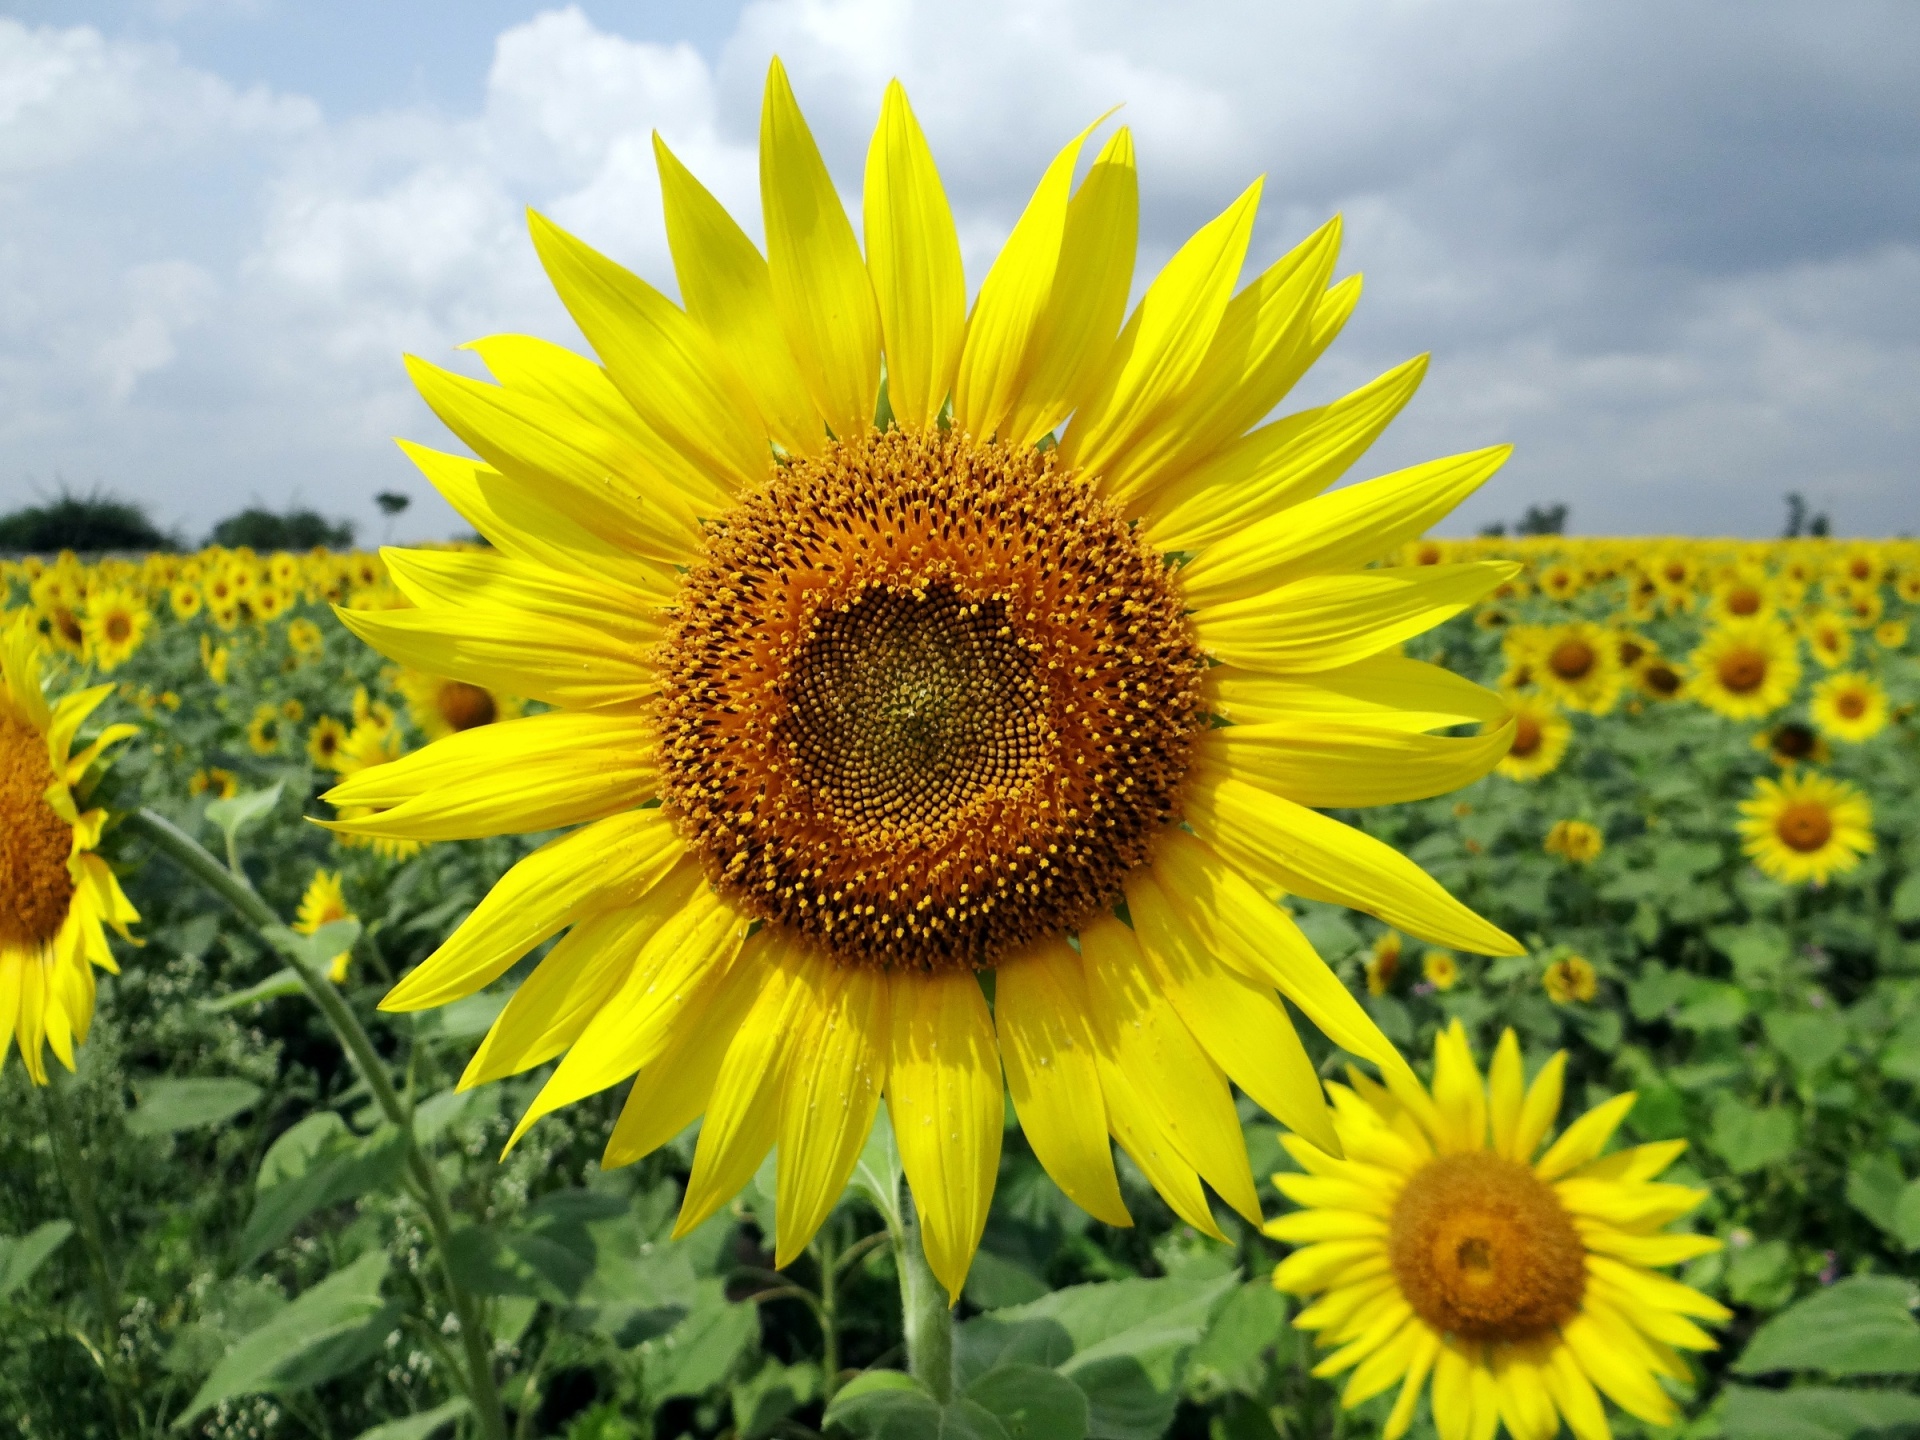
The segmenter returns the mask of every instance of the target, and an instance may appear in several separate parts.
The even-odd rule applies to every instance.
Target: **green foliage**
[[[24,507],[0,516],[0,550],[50,555],[66,549],[84,554],[111,551],[141,551],[167,548],[171,539],[159,530],[142,506],[99,493],[83,496],[66,492],[42,505]]]
[[[231,548],[247,547],[263,554],[275,550],[302,551],[317,548],[344,549],[352,545],[355,527],[348,521],[329,521],[314,510],[302,508],[278,514],[257,505],[220,520],[211,531],[206,543]]]

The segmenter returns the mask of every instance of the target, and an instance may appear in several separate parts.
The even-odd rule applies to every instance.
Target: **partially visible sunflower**
[[[1798,721],[1786,721],[1773,726],[1755,736],[1752,743],[1754,748],[1766,754],[1780,767],[1787,768],[1802,764],[1824,765],[1830,758],[1830,750],[1825,739],[1813,727]]]
[[[1514,729],[1512,742],[1508,752],[1496,766],[1497,773],[1512,780],[1531,781],[1551,772],[1560,764],[1570,744],[1572,725],[1551,701],[1542,696],[1508,692],[1504,697]]]
[[[1277,1173],[1272,1183],[1301,1208],[1267,1223],[1265,1233],[1298,1246],[1273,1272],[1277,1289],[1313,1300],[1293,1321],[1333,1351],[1313,1372],[1324,1377],[1352,1371],[1341,1400],[1349,1409],[1397,1385],[1400,1391],[1381,1434],[1387,1440],[1406,1434],[1430,1378],[1432,1418],[1442,1440],[1490,1440],[1503,1424],[1515,1440],[1551,1440],[1563,1421],[1579,1440],[1604,1440],[1610,1433],[1601,1395],[1648,1424],[1665,1427],[1680,1418],[1659,1380],[1691,1378],[1680,1350],[1711,1351],[1716,1342],[1693,1322],[1732,1318],[1717,1302],[1654,1271],[1719,1249],[1718,1239],[1667,1229],[1707,1198],[1707,1192],[1655,1180],[1686,1148],[1683,1140],[1602,1152],[1637,1098],[1630,1092],[1604,1100],[1543,1148],[1561,1106],[1566,1052],[1555,1053],[1528,1086],[1517,1038],[1505,1030],[1484,1082],[1459,1020],[1436,1037],[1432,1086],[1400,1078],[1388,1089],[1350,1070],[1350,1085],[1328,1084],[1345,1159],[1336,1159],[1290,1135],[1282,1143],[1306,1173]]]
[[[1548,964],[1542,975],[1542,985],[1552,1003],[1559,1005],[1591,1002],[1597,994],[1597,974],[1592,963],[1583,956],[1569,953],[1560,956]]]
[[[340,755],[349,736],[348,728],[338,719],[324,715],[317,718],[308,734],[307,754],[315,766],[325,770],[338,771]]]
[[[417,728],[431,741],[482,726],[520,717],[524,708],[517,699],[487,687],[460,680],[444,679],[407,667],[394,676],[393,685],[407,702],[408,712]]]
[[[1845,617],[1829,609],[1823,609],[1808,616],[1800,622],[1800,631],[1814,657],[1826,668],[1834,669],[1844,665],[1851,656],[1854,642],[1852,630]]]
[[[16,623],[0,635],[0,1065],[17,1039],[23,1064],[35,1083],[46,1084],[46,1047],[71,1071],[75,1046],[86,1039],[95,1000],[94,966],[118,973],[103,927],[109,926],[130,941],[129,926],[140,918],[97,849],[108,815],[104,809],[81,810],[83,782],[108,747],[137,733],[133,725],[110,725],[78,753],[72,749],[78,729],[114,688],[109,684],[70,694],[50,706],[41,686],[35,635],[29,626]]]
[[[1745,852],[1766,875],[1789,884],[1823,884],[1834,874],[1849,871],[1875,848],[1870,801],[1856,787],[1817,772],[1803,771],[1784,775],[1779,781],[1758,778],[1752,796],[1740,804],[1741,817],[1737,827]]]
[[[1909,635],[1909,626],[1906,620],[1885,620],[1875,627],[1875,641],[1882,649],[1899,650],[1906,646]]]
[[[1402,937],[1394,931],[1386,931],[1374,941],[1363,964],[1364,981],[1369,994],[1376,997],[1384,995],[1391,989],[1398,975],[1404,947]]]
[[[247,740],[250,748],[258,755],[269,756],[280,752],[286,731],[287,721],[279,707],[269,703],[263,703],[257,706],[247,726]]]
[[[1586,865],[1598,858],[1605,848],[1604,833],[1590,823],[1575,819],[1566,819],[1553,823],[1543,841],[1543,848],[1546,853],[1558,855],[1572,864]]]
[[[1888,724],[1889,708],[1886,692],[1876,680],[1859,672],[1839,671],[1825,678],[1814,689],[1810,707],[1813,721],[1825,735],[1841,741],[1860,743],[1879,733]]]
[[[201,588],[194,582],[182,579],[174,583],[169,589],[169,603],[173,616],[180,621],[189,621],[199,614],[204,604]]]
[[[1733,568],[1715,584],[1709,613],[1717,620],[1737,621],[1761,618],[1772,614],[1778,609],[1778,597],[1763,568],[1753,565],[1741,565]]]
[[[312,936],[325,925],[337,921],[357,918],[346,901],[339,873],[323,870],[316,870],[301,899],[293,929],[300,934]],[[328,978],[335,984],[345,983],[349,970],[352,952],[342,951],[329,959]]]
[[[1791,701],[1801,674],[1797,643],[1790,629],[1772,620],[1723,623],[1712,628],[1692,654],[1689,692],[1699,703],[1732,720],[1760,719],[1774,712]]]
[[[196,798],[204,794],[210,795],[219,800],[231,799],[238,791],[238,778],[232,771],[218,767],[210,767],[195,771],[189,781],[188,796]]]
[[[116,586],[98,590],[88,597],[84,624],[89,658],[100,671],[112,671],[126,661],[140,647],[151,624],[151,614],[144,600],[132,590]]]

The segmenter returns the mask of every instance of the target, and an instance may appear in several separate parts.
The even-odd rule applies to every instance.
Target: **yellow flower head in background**
[[[1620,662],[1618,642],[1606,629],[1590,622],[1576,622],[1553,627],[1539,638],[1534,680],[1568,709],[1597,714],[1608,713],[1616,703],[1625,678]]]
[[[1689,692],[1700,703],[1731,720],[1761,719],[1790,702],[1802,673],[1796,640],[1788,627],[1769,620],[1724,623],[1713,627],[1692,654]]]
[[[22,1061],[34,1083],[46,1084],[46,1047],[71,1071],[75,1046],[84,1041],[91,1022],[95,996],[94,966],[118,973],[103,927],[131,940],[127,926],[140,919],[105,860],[95,853],[108,814],[102,809],[80,810],[75,788],[108,747],[136,733],[132,725],[111,725],[81,751],[72,750],[78,729],[114,688],[108,684],[72,694],[50,706],[41,686],[34,630],[17,622],[0,635],[0,1066],[17,1038]]]
[[[279,707],[269,703],[263,703],[256,707],[247,727],[247,738],[249,746],[255,753],[264,756],[277,754],[281,747],[287,721]]]
[[[1830,758],[1830,749],[1819,733],[1810,726],[1795,720],[1776,725],[1754,737],[1753,747],[1767,754],[1779,766],[1786,768],[1801,764],[1825,764]]]
[[[189,621],[199,614],[205,603],[199,585],[184,579],[173,584],[168,591],[171,612],[178,621]]]
[[[1454,988],[1460,977],[1460,969],[1457,957],[1451,951],[1429,948],[1423,956],[1423,978],[1438,991],[1445,992]]]
[[[1885,620],[1875,627],[1875,642],[1884,649],[1899,650],[1906,646],[1909,635],[1909,625],[1905,620]]]
[[[1773,614],[1778,607],[1777,592],[1768,579],[1763,566],[1743,565],[1730,570],[1714,587],[1710,611],[1715,620],[1738,621],[1762,618]]]
[[[394,686],[407,701],[408,711],[415,725],[430,741],[499,721],[517,718],[523,711],[517,700],[479,685],[436,677],[407,668],[394,678]]]
[[[1859,672],[1843,671],[1828,676],[1815,687],[1811,702],[1811,716],[1822,733],[1836,740],[1859,743],[1871,738],[1885,728],[1889,714],[1886,692],[1877,681]]]
[[[190,797],[196,798],[204,794],[212,795],[217,800],[231,799],[238,792],[238,778],[233,772],[217,767],[210,767],[195,772],[189,782],[188,792]]]
[[[1818,773],[1804,771],[1786,774],[1779,781],[1758,778],[1752,796],[1741,803],[1738,827],[1745,852],[1765,874],[1787,884],[1824,883],[1834,874],[1849,871],[1875,848],[1870,801],[1856,787]]]
[[[324,636],[319,627],[311,621],[304,618],[296,618],[287,627],[287,641],[293,652],[305,658],[312,658],[324,653]]]
[[[1556,822],[1550,828],[1543,842],[1545,853],[1558,855],[1573,864],[1586,865],[1598,858],[1605,848],[1604,836],[1598,828],[1584,821],[1569,819]]]
[[[1577,954],[1568,954],[1550,963],[1543,972],[1542,984],[1550,1000],[1557,1005],[1592,1002],[1597,993],[1597,973],[1589,960]]]
[[[1635,675],[1637,686],[1642,694],[1654,700],[1665,701],[1674,699],[1683,693],[1686,687],[1686,678],[1663,658],[1656,657],[1640,665]]]
[[[357,918],[346,901],[338,872],[316,870],[301,899],[293,929],[300,934],[311,936],[327,924],[342,920]],[[327,977],[335,984],[345,983],[352,958],[349,951],[344,951],[330,958]]]
[[[308,756],[317,768],[338,772],[341,754],[349,737],[349,731],[342,722],[332,716],[320,716],[310,730],[307,745]]]
[[[412,608],[343,609],[342,623],[399,663],[552,709],[453,732],[406,758],[353,773],[328,794],[343,832],[414,842],[579,827],[525,859],[382,1004],[395,1012],[438,1006],[486,987],[550,934],[573,926],[509,1002],[467,1069],[468,1085],[559,1061],[515,1132],[594,1092],[629,1085],[603,1163],[630,1163],[705,1116],[679,1223],[683,1232],[723,1205],[778,1146],[776,1264],[789,1264],[837,1201],[884,1095],[935,1273],[957,1294],[981,1235],[998,1165],[1006,1090],[1041,1162],[1091,1214],[1127,1224],[1108,1141],[1116,1138],[1184,1220],[1218,1236],[1202,1184],[1253,1220],[1259,1208],[1228,1080],[1318,1144],[1337,1144],[1314,1071],[1279,999],[1283,993],[1342,1047],[1390,1070],[1406,1065],[1276,904],[1278,889],[1349,903],[1432,943],[1490,954],[1519,950],[1390,848],[1320,812],[1442,794],[1483,774],[1511,749],[1510,728],[1460,738],[1437,733],[1503,714],[1493,694],[1395,652],[1401,642],[1473,606],[1519,567],[1474,561],[1368,568],[1421,536],[1499,468],[1503,447],[1327,490],[1413,393],[1419,360],[1323,410],[1260,425],[1347,317],[1357,288],[1331,281],[1340,228],[1332,222],[1236,292],[1259,197],[1256,184],[1178,250],[1127,319],[1138,219],[1132,136],[1119,130],[1074,188],[1085,132],[1055,159],[969,306],[959,240],[929,148],[898,84],[889,87],[867,161],[862,248],[778,62],[767,76],[760,153],[766,256],[662,143],[655,144],[680,304],[537,215],[534,247],[600,363],[524,335],[474,342],[496,385],[410,361],[424,399],[481,460],[406,447],[491,551],[387,551],[386,570]]]
[[[1525,781],[1537,779],[1559,767],[1570,742],[1573,727],[1552,702],[1543,697],[1510,692],[1504,698],[1511,716],[1513,738],[1508,753],[1496,767],[1498,773],[1510,779]]]
[[[1432,1417],[1442,1440],[1490,1440],[1502,1426],[1518,1440],[1551,1440],[1563,1422],[1579,1440],[1601,1440],[1610,1432],[1601,1396],[1650,1425],[1665,1426],[1679,1418],[1658,1377],[1689,1378],[1680,1350],[1712,1350],[1716,1342],[1693,1322],[1729,1320],[1725,1307],[1655,1271],[1719,1249],[1718,1239],[1666,1229],[1705,1200],[1707,1192],[1655,1180],[1686,1148],[1683,1140],[1602,1152],[1637,1098],[1629,1091],[1598,1104],[1546,1145],[1561,1104],[1566,1052],[1555,1053],[1528,1086],[1516,1035],[1504,1031],[1484,1082],[1458,1020],[1436,1038],[1432,1088],[1405,1079],[1385,1088],[1353,1073],[1350,1087],[1328,1084],[1346,1159],[1336,1160],[1291,1135],[1282,1142],[1304,1172],[1274,1175],[1274,1185],[1301,1208],[1266,1224],[1266,1233],[1298,1247],[1275,1268],[1277,1289],[1314,1300],[1293,1322],[1334,1351],[1313,1372],[1325,1376],[1352,1371],[1341,1400],[1348,1409],[1399,1385],[1399,1393],[1381,1435],[1392,1440],[1406,1433],[1430,1379]]]
[[[84,623],[89,659],[101,671],[111,671],[129,659],[144,640],[152,619],[145,601],[132,590],[114,586],[97,591],[88,598]]]
[[[200,636],[200,653],[203,667],[216,686],[224,686],[227,682],[230,660],[228,648],[222,645],[214,645],[206,634]]]
[[[1398,974],[1403,951],[1402,937],[1394,931],[1387,931],[1375,939],[1363,964],[1365,982],[1368,993],[1376,997],[1386,994],[1391,988]]]
[[[1812,654],[1826,668],[1833,669],[1845,664],[1851,656],[1854,638],[1846,617],[1829,609],[1823,609],[1807,617],[1801,624],[1801,631]]]

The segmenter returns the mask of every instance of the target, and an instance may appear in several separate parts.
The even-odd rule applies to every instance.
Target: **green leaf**
[[[1186,1393],[1202,1399],[1233,1391],[1251,1395],[1260,1394],[1275,1359],[1284,1360],[1293,1353],[1295,1334],[1288,1326],[1290,1303],[1263,1278],[1240,1286],[1229,1298],[1188,1360]]]
[[[1793,1153],[1798,1143],[1798,1120],[1791,1111],[1778,1108],[1757,1108],[1729,1096],[1723,1096],[1714,1108],[1709,1144],[1735,1174],[1750,1174],[1781,1162]]]
[[[310,1388],[356,1367],[377,1353],[399,1318],[400,1307],[382,1301],[379,1291],[391,1263],[385,1251],[373,1251],[314,1286],[239,1341],[219,1362],[173,1426],[180,1430],[221,1401],[247,1394],[288,1392]]]
[[[1738,986],[1717,982],[1697,981],[1690,987],[1687,997],[1673,1016],[1674,1022],[1683,1027],[1698,1031],[1706,1031],[1737,1028],[1750,1013],[1745,993]]]
[[[206,808],[206,818],[218,827],[231,845],[245,826],[271,812],[281,799],[284,787],[281,781],[266,789],[239,793],[230,798],[211,801]]]
[[[1751,1243],[1728,1252],[1727,1279],[1729,1294],[1736,1303],[1768,1310],[1777,1308],[1791,1297],[1795,1283],[1791,1251],[1784,1240],[1776,1239],[1758,1243]]]
[[[991,1369],[968,1386],[964,1397],[994,1415],[1011,1440],[1080,1440],[1087,1435],[1090,1416],[1087,1398],[1077,1385],[1055,1371],[1030,1364],[1012,1364]]]
[[[1909,1251],[1920,1249],[1920,1179],[1916,1179],[1903,1187],[1894,1204],[1889,1229]]]
[[[874,1124],[850,1179],[850,1187],[869,1201],[885,1221],[890,1232],[898,1235],[902,1222],[899,1200],[903,1172],[886,1104],[883,1100],[877,1108]]]
[[[1904,878],[1893,893],[1890,910],[1891,918],[1899,922],[1908,922],[1920,920],[1920,869]]]
[[[723,1282],[715,1278],[697,1281],[692,1311],[674,1328],[658,1338],[648,1340],[639,1348],[646,1359],[646,1389],[654,1405],[679,1396],[699,1397],[725,1381],[745,1351],[759,1338],[760,1324],[754,1305],[727,1301]]]
[[[361,921],[352,917],[326,923],[309,936],[284,926],[263,926],[263,932],[273,944],[296,957],[310,970],[325,975],[335,957],[352,949],[362,932]]]
[[[1914,1016],[1905,1021],[1889,1039],[1880,1056],[1879,1067],[1886,1076],[1920,1086],[1920,1016]]]
[[[741,1440],[763,1440],[774,1433],[786,1418],[815,1398],[819,1391],[821,1378],[818,1366],[808,1362],[788,1366],[768,1357],[753,1376],[730,1387],[735,1431]]]
[[[1786,1370],[1815,1370],[1831,1376],[1920,1373],[1920,1325],[1911,1313],[1915,1295],[1911,1282],[1888,1277],[1862,1276],[1848,1279],[1806,1298],[1764,1323],[1732,1368],[1736,1373],[1750,1375]]]
[[[154,1136],[221,1124],[253,1106],[264,1092],[252,1082],[231,1078],[159,1079],[140,1087],[140,1104],[127,1116],[127,1129],[137,1135]]]
[[[381,1424],[361,1433],[356,1440],[424,1440],[447,1425],[468,1415],[471,1409],[469,1401],[462,1397],[447,1401],[431,1410]]]
[[[419,1102],[414,1109],[412,1122],[415,1135],[420,1145],[430,1147],[438,1142],[448,1129],[459,1123],[483,1096],[480,1090],[461,1090],[450,1087]]]
[[[304,987],[298,975],[290,968],[283,968],[267,978],[250,987],[200,1002],[199,1007],[203,1012],[215,1014],[226,1013],[254,1004],[301,993]]]
[[[1809,1076],[1821,1069],[1845,1050],[1849,1038],[1846,1022],[1842,1017],[1830,1014],[1808,1013],[1785,1014],[1777,1013],[1766,1016],[1765,1030],[1775,1049],[1786,1056],[1800,1074]]]
[[[1882,1229],[1893,1233],[1895,1207],[1907,1182],[1897,1161],[1884,1153],[1860,1158],[1849,1169],[1845,1192],[1848,1202]]]
[[[965,1282],[964,1295],[970,1303],[984,1310],[994,1310],[1035,1300],[1047,1293],[1049,1288],[1043,1280],[1024,1267],[983,1248],[977,1252]]]
[[[537,1229],[519,1228],[504,1229],[470,1224],[455,1229],[447,1246],[447,1264],[461,1284],[476,1294],[491,1296],[526,1295],[553,1303],[567,1303],[578,1293],[592,1269],[591,1247],[568,1242],[576,1237],[556,1238]]]
[[[29,1281],[38,1270],[73,1232],[71,1223],[64,1220],[54,1220],[42,1224],[21,1237],[0,1237],[0,1300],[7,1298]]]
[[[1883,1430],[1920,1425],[1920,1396],[1902,1392],[1853,1390],[1827,1386],[1810,1386],[1781,1391],[1733,1385],[1727,1389],[1722,1419],[1726,1440],[1845,1440]]]
[[[943,1408],[914,1379],[895,1371],[869,1371],[842,1388],[828,1408],[822,1424],[830,1434],[855,1437],[859,1440],[1009,1440],[1008,1432],[991,1412],[964,1397]]]
[[[285,1241],[304,1220],[319,1210],[398,1183],[406,1162],[405,1136],[394,1126],[383,1126],[363,1139],[356,1139],[332,1111],[306,1119],[282,1136],[263,1160],[256,1199],[239,1239],[236,1265],[244,1269]]]

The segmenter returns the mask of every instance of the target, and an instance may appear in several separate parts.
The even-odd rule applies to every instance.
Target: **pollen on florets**
[[[0,711],[0,948],[40,949],[57,938],[69,911],[74,889],[67,865],[72,847],[72,828],[46,803],[45,792],[55,781],[44,734],[21,720]]]
[[[687,572],[659,654],[663,799],[726,892],[757,917],[801,932],[849,963],[979,967],[1044,934],[1061,934],[1119,898],[1124,876],[1147,858],[1154,833],[1174,817],[1192,740],[1206,720],[1198,686],[1203,666],[1170,571],[1115,510],[1046,455],[935,429],[870,433],[793,462],[711,525],[702,559]]]

